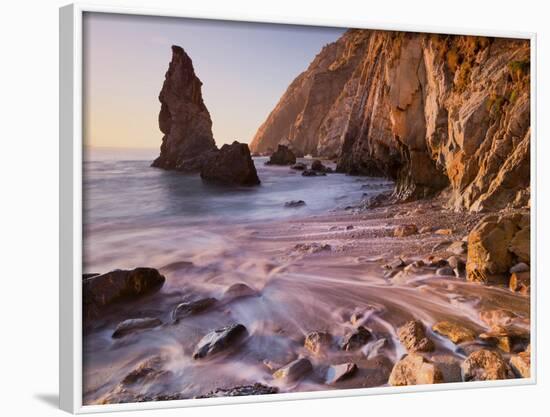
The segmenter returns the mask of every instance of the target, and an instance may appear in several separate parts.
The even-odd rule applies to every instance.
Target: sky
[[[203,83],[202,93],[213,122],[213,134],[218,146],[237,140],[248,144],[294,78],[305,69],[323,46],[338,39],[345,29],[174,18],[97,13],[87,12],[84,17],[83,35],[84,99],[84,143],[90,147],[145,148],[159,148],[162,137],[158,124],[159,102],[158,97],[171,56],[171,44],[182,46],[193,61],[195,72]]]

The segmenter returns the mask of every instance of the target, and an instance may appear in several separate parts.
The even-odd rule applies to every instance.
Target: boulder
[[[438,268],[436,271],[436,275],[441,276],[455,276],[455,273],[453,269],[449,266],[443,266],[445,267]]]
[[[528,331],[522,327],[514,326],[509,326],[495,325],[489,330],[479,335],[479,338],[495,345],[501,350],[507,353],[510,353],[516,350],[516,347],[522,345],[529,340],[530,335]]]
[[[485,349],[481,349],[470,354],[462,364],[462,368],[463,376],[465,381],[475,381],[496,380],[507,379],[511,377],[510,368],[499,353]]]
[[[455,255],[462,255],[466,253],[467,251],[467,243],[463,241],[456,241],[452,243],[447,247],[446,251],[454,254]]]
[[[205,335],[198,343],[192,355],[193,359],[198,359],[208,357],[230,348],[234,346],[242,340],[247,335],[247,330],[245,326],[241,324],[233,324],[228,326],[212,331]]]
[[[340,344],[341,349],[345,351],[351,351],[359,349],[367,343],[371,337],[371,332],[363,326],[359,326],[351,332],[345,335],[342,340]]]
[[[144,318],[128,319],[118,324],[115,330],[112,335],[113,338],[120,338],[134,332],[141,330],[149,329],[160,326],[163,322],[157,318],[149,318]]]
[[[499,216],[488,216],[481,220],[468,235],[468,255],[466,267],[467,280],[489,284],[507,284],[508,270],[518,261],[529,261],[528,249],[524,248],[520,249],[520,242],[525,242],[525,231],[528,226],[528,215],[512,214]],[[517,241],[513,239],[518,235]],[[520,256],[514,251],[519,252]]]
[[[302,176],[309,177],[322,176],[326,176],[326,173],[323,171],[317,171],[310,169],[306,169],[302,172]]]
[[[520,262],[511,267],[509,271],[511,274],[516,273],[526,272],[530,271],[530,266],[523,262]]]
[[[529,271],[525,272],[513,272],[510,277],[509,286],[510,290],[515,291],[513,292],[518,292],[524,295],[528,295],[530,291],[530,272]]]
[[[159,97],[161,107],[158,119],[160,131],[164,134],[159,157],[152,163],[153,167],[191,172],[199,172],[205,160],[205,155],[212,151],[216,151],[216,147],[212,132],[212,121],[203,100],[201,91],[202,83],[196,75],[193,66],[192,60],[180,46],[172,46],[172,57]]]
[[[172,320],[177,321],[188,316],[198,314],[204,311],[209,308],[218,301],[214,298],[204,298],[198,300],[180,303],[174,309],[172,313]]]
[[[400,225],[395,228],[393,233],[394,237],[404,237],[412,235],[417,234],[418,230],[416,225],[414,224],[406,224],[404,225]]]
[[[198,398],[203,398],[226,397],[244,396],[257,395],[261,395],[274,394],[278,392],[278,388],[269,386],[260,383],[256,383],[251,385],[244,385],[228,388],[219,388],[206,394],[195,397]]]
[[[296,163],[296,157],[294,154],[287,146],[279,144],[276,151],[272,154],[270,158],[266,163],[268,165],[292,165]]]
[[[321,161],[317,159],[313,161],[311,165],[311,170],[314,171],[324,173],[328,173],[332,172],[332,169],[323,165]]]
[[[522,378],[530,378],[531,374],[530,372],[531,358],[530,345],[525,351],[518,354],[514,355],[510,358],[510,364],[513,371],[517,377]]]
[[[419,354],[413,353],[407,355],[395,364],[391,372],[388,383],[393,386],[419,385],[441,383],[443,382],[443,376],[441,371],[436,364]]]
[[[454,272],[457,277],[463,276],[465,272],[465,268],[466,264],[464,260],[458,256],[455,255],[450,257],[447,260],[448,265],[452,268]]]
[[[201,167],[200,174],[202,179],[208,181],[223,184],[233,185],[252,186],[260,184],[256,169],[247,144],[241,143],[235,141],[230,145],[225,143],[219,151],[213,151],[209,153]]]
[[[288,208],[294,208],[304,206],[307,204],[302,200],[293,200],[285,202],[284,206]]]
[[[357,370],[356,364],[352,363],[342,363],[344,364],[332,365],[328,368],[325,378],[325,382],[329,385],[332,385],[338,382],[346,379],[352,376]]]
[[[314,354],[319,354],[323,350],[329,347],[332,343],[332,335],[326,332],[315,331],[306,335],[304,343],[304,347]]]
[[[245,297],[257,296],[258,292],[246,284],[244,283],[236,283],[228,287],[224,293],[224,298],[228,298],[235,299]]]
[[[471,341],[475,340],[476,336],[475,332],[469,328],[452,322],[446,321],[441,321],[436,323],[432,327],[433,331],[446,337],[454,343],[457,344]]]
[[[420,352],[426,352],[433,351],[435,347],[433,343],[426,335],[424,325],[419,320],[412,320],[397,329],[397,333],[400,341],[409,353]]]
[[[305,376],[310,373],[313,369],[311,362],[306,358],[298,358],[274,372],[273,377],[277,379],[282,379],[290,381],[295,381]]]
[[[153,268],[140,267],[132,270],[115,270],[101,275],[97,275],[83,280],[83,286],[82,293],[85,316],[94,315],[98,313],[103,307],[116,302],[121,302],[138,298],[156,292],[161,288],[165,281],[165,277],[159,273],[159,271]]]

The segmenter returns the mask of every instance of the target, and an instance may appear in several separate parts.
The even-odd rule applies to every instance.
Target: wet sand
[[[417,260],[428,261],[429,256],[449,258],[444,245],[434,251],[434,247],[443,241],[461,241],[483,215],[443,210],[441,200],[428,200],[365,210],[350,209],[319,216],[268,223],[204,226],[214,234],[223,237],[223,243],[210,252],[199,251],[168,265],[155,265],[166,277],[166,283],[158,293],[122,306],[114,307],[102,318],[86,324],[84,343],[84,403],[125,402],[149,399],[194,398],[217,389],[259,383],[278,388],[279,392],[289,392],[385,386],[394,363],[406,353],[397,336],[396,329],[410,319],[421,320],[436,348],[426,356],[443,365],[445,383],[460,379],[460,363],[471,350],[487,344],[480,340],[458,345],[431,331],[432,324],[443,319],[468,326],[478,334],[491,328],[480,317],[480,312],[495,309],[511,310],[515,315],[513,324],[529,331],[530,297],[510,292],[507,288],[469,283],[463,277],[437,276],[435,267],[409,268],[393,277],[388,276],[386,264],[401,256],[407,265]],[[191,358],[196,345],[209,330],[240,322],[247,328],[247,336],[231,349],[214,357],[198,360]],[[111,336],[116,325],[125,318],[159,317],[164,325],[114,340]],[[302,379],[290,382],[273,378],[273,371],[300,356],[310,358],[314,371]],[[178,303],[204,298],[213,296],[219,302],[200,313],[172,322],[172,311]],[[347,352],[337,348],[342,336],[362,324],[372,333],[369,342],[358,350]],[[150,358],[157,358],[161,371],[129,387],[120,384],[127,374]],[[330,386],[325,383],[328,365],[354,362],[359,369],[352,377]],[[333,344],[316,355],[304,348],[304,337],[312,331],[324,331],[333,335]],[[223,293],[234,283],[245,283],[256,291],[256,295],[234,298]],[[393,237],[395,226],[413,223],[420,229],[431,227],[429,231],[406,237]],[[436,229],[452,229],[451,235],[435,234]],[[350,321],[354,313],[362,315],[358,321]]]

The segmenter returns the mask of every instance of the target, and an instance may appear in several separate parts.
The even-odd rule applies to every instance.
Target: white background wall
[[[58,213],[58,9],[66,2],[55,0],[3,1],[0,28],[0,159],[0,414],[8,416],[45,416],[62,414],[56,407],[58,383]],[[324,400],[146,412],[140,415],[169,416],[181,415],[206,417],[218,415],[261,416],[411,415],[434,416],[496,415],[503,416],[541,415],[548,412],[550,387],[548,325],[550,299],[547,239],[550,189],[545,179],[550,174],[549,165],[550,32],[548,2],[523,0],[505,1],[460,0],[450,1],[391,0],[371,2],[365,1],[244,0],[156,1],[122,1],[118,4],[168,8],[184,7],[190,10],[241,13],[245,16],[361,19],[392,24],[408,24],[477,29],[528,31],[538,33],[538,110],[539,219],[539,305],[538,318],[539,384],[535,386],[416,394],[407,394]]]

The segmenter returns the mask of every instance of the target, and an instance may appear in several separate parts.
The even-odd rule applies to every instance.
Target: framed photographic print
[[[77,413],[138,409],[527,384],[535,383],[536,325],[534,304],[536,289],[534,138],[535,134],[535,35],[418,27],[397,27],[360,23],[297,20],[245,21],[236,16],[192,15],[180,12],[71,5],[60,9],[60,242],[60,387],[61,408]]]

